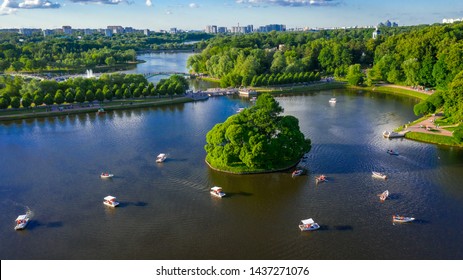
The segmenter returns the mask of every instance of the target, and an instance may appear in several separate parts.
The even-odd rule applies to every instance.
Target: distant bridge
[[[144,73],[143,76],[148,79],[149,78],[154,76],[163,75],[175,75],[190,76],[190,74],[188,73],[180,72],[170,71],[167,71],[163,72],[158,72]]]

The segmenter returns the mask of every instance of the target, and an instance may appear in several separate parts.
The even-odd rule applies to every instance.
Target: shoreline
[[[158,106],[191,102],[195,101],[193,98],[184,96],[180,96],[182,97],[165,98],[148,101],[143,99],[125,100],[116,100],[104,103],[100,107],[100,104],[95,104],[91,107],[83,107],[64,110],[49,111],[43,112],[30,112],[31,109],[22,109],[25,110],[29,110],[23,113],[4,115],[0,115],[0,121],[9,121],[25,119],[38,118],[69,115],[73,115],[87,113],[97,113],[99,108],[103,108],[106,112],[118,110],[137,108],[152,107]],[[66,104],[61,106],[67,106],[75,104]],[[53,105],[56,109],[60,106]]]
[[[238,175],[247,175],[266,174],[271,173],[282,172],[290,169],[297,166],[300,161],[299,159],[296,163],[295,163],[287,167],[280,168],[272,170],[252,171],[239,172],[235,172],[227,170],[223,170],[215,167],[213,167],[206,159],[204,160],[207,166],[211,169],[218,172],[221,172],[229,174]]]
[[[277,88],[273,87],[265,87],[251,88],[259,93],[284,94],[296,94],[309,91],[313,91],[335,89],[357,89],[375,92],[412,97],[422,100],[426,99],[431,94],[416,90],[407,88],[402,86],[387,84],[381,84],[370,87],[351,86],[344,82],[334,81],[329,82],[321,82],[305,85],[298,85],[281,87]],[[153,101],[148,101],[144,99],[128,100],[116,100],[104,103],[102,106],[106,111],[129,109],[184,103],[196,101],[195,99],[185,96],[177,97],[162,99],[157,99]],[[97,104],[92,107],[86,107],[60,111],[38,112],[31,112],[29,108],[29,112],[0,115],[0,121],[8,121],[35,118],[51,117],[56,116],[97,112],[100,106]],[[425,137],[405,137],[406,139],[428,143],[456,147],[463,147],[463,144],[450,144],[450,141],[440,141],[439,138],[426,137],[429,134],[427,130],[420,132],[415,132],[413,134],[424,135]],[[288,169],[296,165],[293,165],[285,169],[281,169],[268,172],[276,172]],[[438,135],[447,139],[453,139],[452,136]],[[403,126],[394,129],[394,131],[402,130]],[[411,123],[414,123],[423,118],[419,118]],[[66,104],[65,107],[74,104]],[[222,172],[227,172],[220,170],[216,170]],[[57,105],[52,105],[57,108]],[[229,173],[238,174],[231,172]]]

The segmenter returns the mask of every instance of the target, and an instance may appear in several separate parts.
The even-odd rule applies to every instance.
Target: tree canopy
[[[304,134],[300,131],[298,119],[293,116],[281,116],[283,109],[275,99],[269,94],[259,96],[254,106],[247,108],[241,112],[228,118],[224,123],[217,124],[207,133],[205,149],[207,153],[206,161],[214,168],[236,172],[254,172],[273,170],[286,167],[296,162],[311,149],[311,140],[304,137]]]

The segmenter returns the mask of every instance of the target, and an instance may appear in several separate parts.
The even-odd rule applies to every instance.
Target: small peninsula
[[[263,94],[258,97],[255,105],[244,110],[230,117],[223,123],[216,124],[207,134],[205,149],[207,153],[206,163],[215,170],[239,174],[262,173],[288,169],[296,164],[304,154],[311,150],[311,141],[300,131],[298,119],[293,116],[281,116],[283,109],[275,99],[269,94]]]

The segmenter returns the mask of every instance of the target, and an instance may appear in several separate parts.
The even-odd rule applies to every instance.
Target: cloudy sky
[[[370,26],[388,20],[397,22],[401,25],[427,24],[441,22],[443,18],[463,18],[463,0],[277,0],[119,0],[0,0],[0,28],[57,28],[67,24],[75,28],[103,28],[109,25],[118,25],[141,29],[146,28],[154,30],[174,28],[199,30],[204,29],[206,25],[231,26],[252,24],[256,27],[268,24],[285,24],[288,28],[295,27],[319,27]]]

